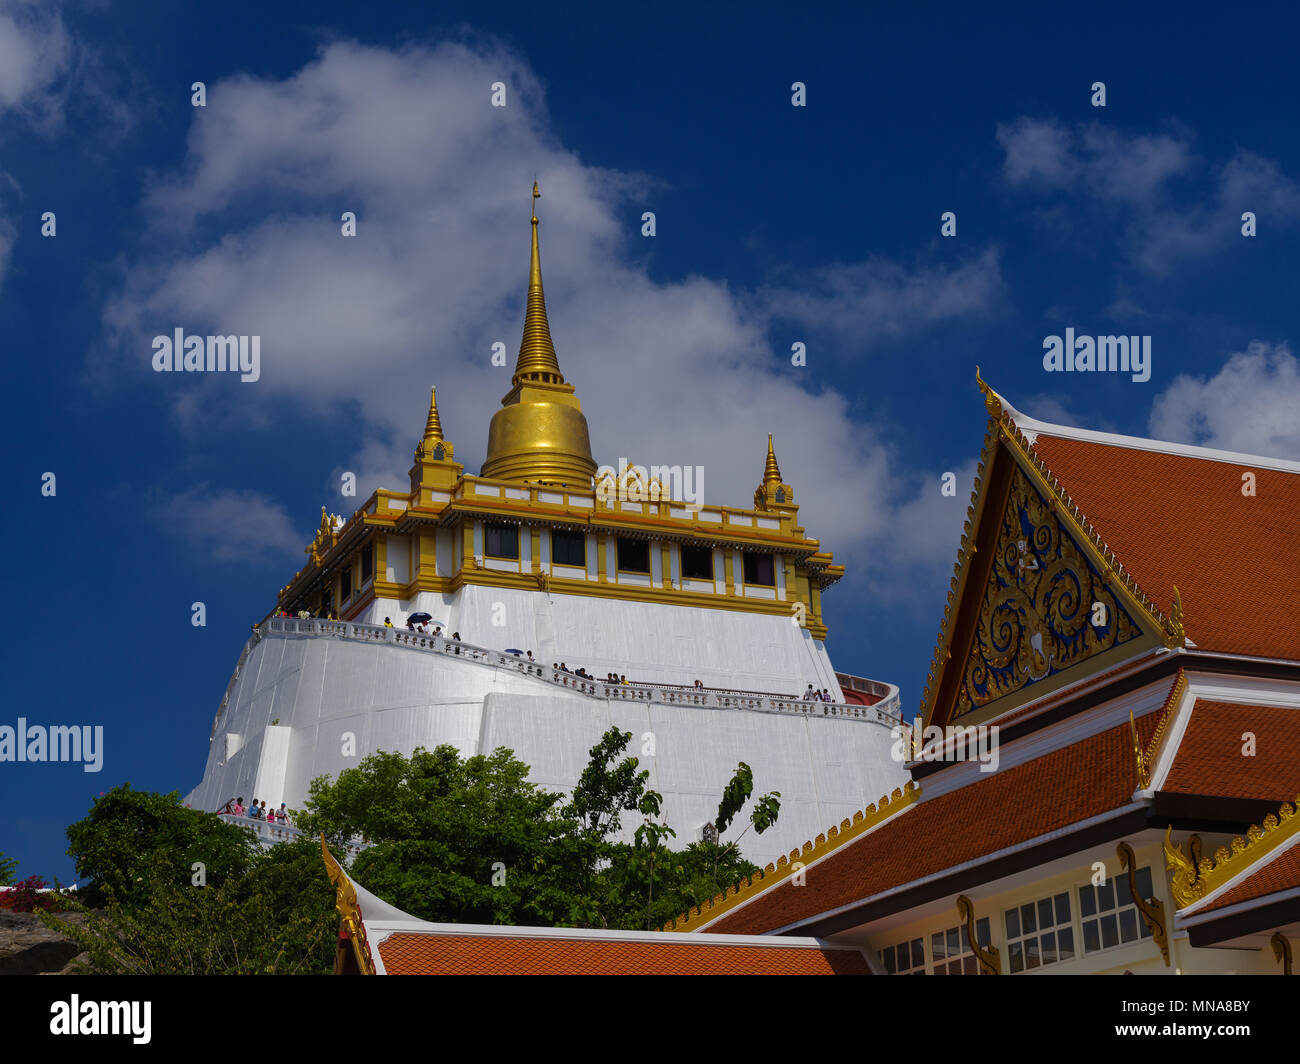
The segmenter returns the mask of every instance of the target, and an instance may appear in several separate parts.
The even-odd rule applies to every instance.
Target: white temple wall
[[[448,633],[459,631],[464,641],[497,650],[532,650],[536,659],[546,664],[563,661],[572,669],[582,666],[599,678],[611,671],[642,682],[691,684],[698,678],[705,686],[801,695],[809,683],[843,699],[823,643],[785,617],[731,610],[711,609],[470,585],[451,595],[423,592],[410,601],[377,600],[359,621],[381,624],[387,615],[401,628],[410,612],[426,612],[448,625]],[[505,623],[494,626],[494,616]]]
[[[753,767],[757,792],[781,791],[782,811],[778,827],[762,836],[746,835],[742,850],[758,864],[773,860],[906,782],[905,772],[889,758],[890,729],[860,721],[598,699],[564,694],[517,673],[422,650],[324,637],[268,635],[251,648],[211,744],[203,780],[187,798],[195,808],[214,810],[236,795],[301,808],[315,775],[334,775],[378,749],[409,753],[449,742],[465,756],[506,746],[532,767],[532,781],[565,792],[575,784],[601,734],[612,724],[634,734],[629,750],[651,772],[650,785],[665,796],[664,810],[682,845],[697,838],[701,826],[714,818],[723,787],[741,759]],[[227,760],[226,735],[239,735],[242,746]],[[654,756],[641,754],[647,735],[653,735]],[[630,814],[623,823],[629,835],[637,823]]]

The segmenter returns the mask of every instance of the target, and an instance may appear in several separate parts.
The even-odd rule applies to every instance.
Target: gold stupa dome
[[[589,486],[597,469],[590,448],[588,425],[572,385],[566,383],[560,370],[549,328],[542,284],[535,200],[541,195],[536,182],[533,187],[532,248],[525,324],[511,391],[502,399],[502,409],[495,413],[490,424],[486,458],[480,474],[484,477],[526,481],[550,481]]]

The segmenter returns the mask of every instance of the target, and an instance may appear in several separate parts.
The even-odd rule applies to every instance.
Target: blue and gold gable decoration
[[[950,719],[959,718],[1109,649],[1141,637],[1142,629],[1108,586],[1108,580],[1091,561],[1023,471],[1017,468],[1013,475],[989,575],[979,607],[978,621]]]
[[[1166,617],[1102,540],[1033,449],[998,396],[976,373],[990,418],[932,664],[922,698],[920,722],[926,727],[954,722],[970,725],[997,718],[1024,704],[1153,649],[1183,645],[1186,639],[1176,587],[1172,614]]]

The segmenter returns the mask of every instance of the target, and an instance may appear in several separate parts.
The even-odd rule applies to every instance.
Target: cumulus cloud
[[[941,321],[980,316],[991,310],[1004,294],[998,249],[990,248],[965,262],[950,266],[926,266],[910,268],[878,256],[861,263],[836,265],[816,270],[797,287],[767,287],[762,293],[762,303],[769,315],[814,322],[838,341],[858,342],[883,336],[897,337]]]
[[[1194,153],[1191,135],[1184,130],[1158,134],[1131,134],[1087,122],[1071,126],[1052,120],[1023,117],[997,127],[997,139],[1004,152],[1003,174],[1011,185],[1047,194],[1082,196],[1121,219],[1123,244],[1130,264],[1149,275],[1164,276],[1181,263],[1203,259],[1239,238],[1243,211],[1266,214],[1272,224],[1283,228],[1300,223],[1300,184],[1285,175],[1275,161],[1242,149],[1223,162],[1208,162]],[[1038,215],[1059,224],[1061,216],[1045,209]]]
[[[1246,352],[1233,354],[1218,373],[1208,378],[1181,374],[1153,403],[1149,426],[1153,438],[1263,456],[1300,460],[1300,377],[1296,359],[1285,344],[1274,345],[1258,341],[1250,344]]]
[[[253,419],[288,402],[336,427],[322,447],[322,467],[357,471],[359,499],[380,484],[402,488],[433,383],[437,385],[443,428],[470,473],[483,461],[489,419],[509,387],[510,369],[491,366],[492,344],[505,342],[512,368],[523,322],[533,174],[539,177],[542,261],[551,328],[563,372],[578,388],[598,463],[703,464],[708,500],[746,506],[762,474],[768,431],[813,534],[847,560],[869,557],[868,545],[895,536],[890,515],[907,500],[896,455],[872,425],[854,421],[844,395],[806,386],[765,336],[773,310],[852,331],[866,321],[898,333],[926,321],[980,313],[1000,288],[998,258],[992,250],[956,268],[909,270],[881,260],[821,270],[806,291],[790,285],[752,294],[704,276],[652,281],[639,261],[645,252],[631,196],[656,179],[592,166],[555,141],[538,79],[520,59],[498,46],[451,43],[394,51],[338,41],[284,82],[244,76],[209,85],[209,107],[195,112],[185,163],[151,187],[145,205],[156,226],[151,247],[167,247],[130,263],[104,318],[111,345],[126,365],[161,390],[191,429],[236,410]],[[150,339],[180,326],[190,334],[261,335],[262,375],[256,385],[149,374]],[[488,85],[506,82],[508,107],[490,108]],[[357,237],[340,236],[342,212],[357,213]]]
[[[58,121],[61,102],[56,86],[69,67],[72,57],[72,43],[60,13],[55,6],[35,0],[0,0],[0,113],[13,110],[23,113],[38,124],[52,124]]]
[[[304,538],[295,528],[284,506],[261,493],[248,491],[214,490],[204,483],[174,495],[154,497],[154,509],[162,521],[178,537],[218,563],[281,562],[296,558],[300,561]]]

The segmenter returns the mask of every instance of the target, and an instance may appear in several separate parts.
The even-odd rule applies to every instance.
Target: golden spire
[[[517,384],[523,379],[550,383],[564,383],[549,330],[541,275],[537,217],[535,207],[540,194],[536,180],[533,187],[532,241],[529,280],[524,331],[512,384]]]
[[[532,251],[525,323],[522,341],[510,392],[502,398],[502,408],[494,414],[489,428],[487,452],[481,471],[482,477],[575,485],[589,489],[597,467],[591,456],[588,426],[572,384],[566,382],[559,369],[549,330],[541,278],[537,217],[534,209],[532,220]],[[533,205],[541,193],[535,181],[533,189]]]
[[[779,483],[781,480],[781,475],[774,452],[772,434],[768,433],[768,446],[767,455],[763,479],[764,483]]]
[[[436,404],[436,386],[431,391],[430,405],[423,439],[428,442],[444,441],[443,433]]]

